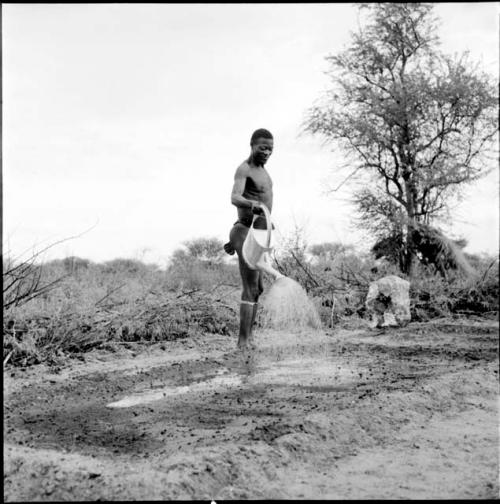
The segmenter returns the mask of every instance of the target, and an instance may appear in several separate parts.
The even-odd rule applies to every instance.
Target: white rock
[[[377,327],[398,326],[407,325],[405,324],[411,320],[409,291],[410,283],[406,280],[394,275],[390,275],[374,281],[370,285],[366,300],[365,305],[372,319],[371,324],[373,328]]]

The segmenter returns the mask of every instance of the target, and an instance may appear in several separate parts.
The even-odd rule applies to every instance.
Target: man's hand
[[[252,210],[253,214],[260,215],[264,214],[263,213],[263,210],[260,203],[258,202],[253,202],[252,205]]]

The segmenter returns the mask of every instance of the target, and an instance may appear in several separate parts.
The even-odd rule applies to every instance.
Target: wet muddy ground
[[[13,368],[4,370],[4,500],[9,501],[191,499],[404,499],[499,498],[499,442],[498,321],[440,321],[377,333],[367,330],[338,330],[285,334],[275,331],[258,331],[254,354],[239,354],[232,337],[208,335],[145,347],[121,348],[115,352],[92,352],[84,360],[59,369],[36,366],[24,371]]]

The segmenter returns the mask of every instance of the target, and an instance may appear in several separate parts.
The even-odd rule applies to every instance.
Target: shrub
[[[85,352],[112,342],[154,342],[178,339],[201,333],[229,335],[237,329],[236,309],[222,300],[221,296],[200,292],[185,295],[171,293],[158,296],[149,296],[112,307],[94,307],[85,311],[78,311],[71,309],[62,310],[47,317],[32,314],[24,317],[12,313],[9,318],[4,318],[4,360],[9,356],[10,363],[26,365],[44,361],[52,362],[57,356]]]
[[[230,298],[236,287],[225,287],[222,281],[234,281],[234,265],[201,265],[199,270],[203,275],[202,282],[189,286],[178,284],[172,279],[172,272],[161,271],[156,265],[147,265],[135,260],[120,259],[100,264],[71,259],[52,261],[39,268],[42,283],[46,283],[65,275],[52,290],[43,292],[25,303],[4,309],[4,359],[11,363],[24,365],[40,362],[50,362],[62,355],[80,353],[115,342],[146,341],[159,341],[186,337],[195,333],[228,334],[237,327],[236,303]],[[197,268],[189,273],[194,277]]]
[[[304,249],[290,248],[282,250],[280,254],[275,256],[275,266],[284,274],[299,282],[314,300],[324,324],[330,327],[349,318],[365,317],[365,299],[371,282],[384,276],[394,274],[406,279],[397,266],[386,261],[375,261],[371,255],[356,253],[354,249],[337,244],[324,243],[310,247],[312,255],[307,256]],[[434,268],[421,264],[416,264],[416,273],[410,284],[410,292],[412,320],[428,320],[432,318],[456,315],[466,315],[498,313],[499,285],[498,260],[492,257],[467,255],[467,258],[478,274],[472,278],[459,270],[449,271],[446,280],[436,274]]]

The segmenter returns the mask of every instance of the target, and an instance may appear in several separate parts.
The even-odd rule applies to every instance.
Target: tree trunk
[[[416,215],[417,207],[417,191],[416,191],[413,183],[411,170],[406,165],[404,178],[405,182],[406,202],[407,221],[406,226],[406,239],[405,262],[405,267],[403,273],[407,274],[411,279],[415,277],[416,255],[416,248],[413,239],[413,233],[417,226],[417,219]]]
[[[406,248],[404,256],[405,260],[404,268],[403,273],[407,274],[412,280],[415,276],[416,256],[416,250],[415,245],[413,241],[412,234],[415,228],[414,223],[409,221],[406,227]]]

